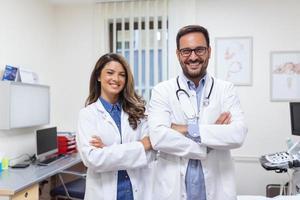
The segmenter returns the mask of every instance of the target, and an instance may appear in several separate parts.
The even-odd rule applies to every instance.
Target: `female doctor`
[[[150,192],[150,187],[145,186],[145,179],[147,171],[147,160],[146,151],[152,149],[149,137],[144,135],[148,129],[145,120],[145,101],[135,93],[133,78],[130,68],[124,58],[117,54],[110,53],[102,56],[97,62],[90,78],[90,92],[86,102],[86,107],[81,110],[79,114],[77,137],[78,150],[84,163],[87,167],[87,171],[85,200],[132,200],[151,199]]]

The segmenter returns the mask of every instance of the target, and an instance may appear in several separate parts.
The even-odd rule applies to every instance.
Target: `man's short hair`
[[[181,37],[189,33],[196,32],[202,33],[204,36],[206,40],[207,45],[209,48],[210,44],[209,34],[207,30],[207,29],[199,25],[189,25],[182,27],[178,32],[176,38],[177,49],[179,50],[180,49],[180,45],[179,42]]]

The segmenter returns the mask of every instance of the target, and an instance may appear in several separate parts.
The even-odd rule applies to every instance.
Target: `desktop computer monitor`
[[[292,135],[295,135],[300,136],[300,102],[290,102],[290,115],[291,123]]]
[[[58,152],[57,137],[57,128],[55,127],[50,127],[52,128],[41,129],[36,131],[36,155],[38,160],[41,161],[42,161],[53,155]]]

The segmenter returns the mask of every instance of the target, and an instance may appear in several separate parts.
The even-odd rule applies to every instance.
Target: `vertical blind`
[[[135,80],[135,89],[148,101],[152,87],[162,80],[166,80],[168,72],[167,57],[168,22],[167,11],[167,0],[141,0],[139,1],[134,1],[102,3],[98,3],[99,11],[102,21],[103,30],[104,38],[105,45],[109,47],[108,51],[122,54],[130,64]]]

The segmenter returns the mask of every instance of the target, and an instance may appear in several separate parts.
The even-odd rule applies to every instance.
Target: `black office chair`
[[[86,174],[79,173],[79,172],[68,171],[64,171],[59,174],[58,173],[59,180],[60,178],[61,185],[52,189],[50,192],[51,197],[53,197],[56,199],[63,199],[78,200],[82,200],[84,199],[85,189],[85,180]],[[79,176],[80,177],[76,179],[69,182],[65,183],[63,179],[62,174],[69,174],[77,176]]]

